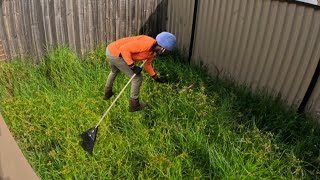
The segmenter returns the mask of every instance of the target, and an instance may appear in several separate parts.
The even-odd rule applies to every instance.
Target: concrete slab
[[[0,180],[37,180],[39,179],[36,174],[31,167],[22,153],[14,139],[0,114]]]

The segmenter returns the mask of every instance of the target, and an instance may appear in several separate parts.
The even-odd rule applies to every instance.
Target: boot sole
[[[109,100],[114,94],[110,95],[112,96],[104,96],[103,99],[105,100]]]
[[[147,104],[143,105],[140,105],[140,107],[129,107],[129,111],[128,109],[129,112],[134,112],[144,110],[147,106]]]

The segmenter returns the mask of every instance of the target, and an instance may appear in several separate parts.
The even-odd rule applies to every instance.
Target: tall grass
[[[254,95],[245,88],[233,85],[232,83],[210,78],[201,70],[182,63],[179,55],[175,54],[170,57],[155,59],[153,64],[157,72],[169,79],[169,84],[156,84],[145,72],[140,97],[141,101],[148,101],[149,108],[140,112],[128,113],[129,88],[120,98],[100,127],[94,151],[94,156],[89,156],[79,145],[79,134],[96,124],[96,123],[115,97],[108,101],[102,100],[105,83],[109,70],[102,46],[82,59],[67,48],[60,47],[51,51],[38,65],[18,62],[0,64],[1,110],[10,129],[31,165],[42,179],[149,179],[163,178],[170,179],[317,179],[319,174],[319,129],[310,119],[296,113],[294,109],[289,108],[279,99],[274,99],[265,95]],[[114,90],[117,94],[129,79],[120,73],[114,84]],[[193,88],[187,89],[193,83]]]

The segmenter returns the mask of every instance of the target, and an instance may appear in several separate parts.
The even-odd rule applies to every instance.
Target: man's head
[[[159,47],[156,48],[156,51],[158,55],[166,54],[170,52],[175,48],[176,44],[176,37],[172,34],[168,32],[162,32],[156,36],[156,40]]]

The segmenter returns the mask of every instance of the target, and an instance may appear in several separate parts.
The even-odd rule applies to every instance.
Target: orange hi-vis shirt
[[[146,71],[150,76],[154,76],[156,74],[155,73],[151,65],[152,59],[155,57],[156,53],[152,51],[152,47],[156,42],[156,40],[151,37],[144,35],[138,35],[140,36],[136,36],[124,38],[117,40],[109,44],[107,47],[108,50],[113,56],[118,57],[121,55],[124,60],[128,65],[132,65],[134,62],[138,61],[147,60],[145,64],[144,63],[144,67]]]

